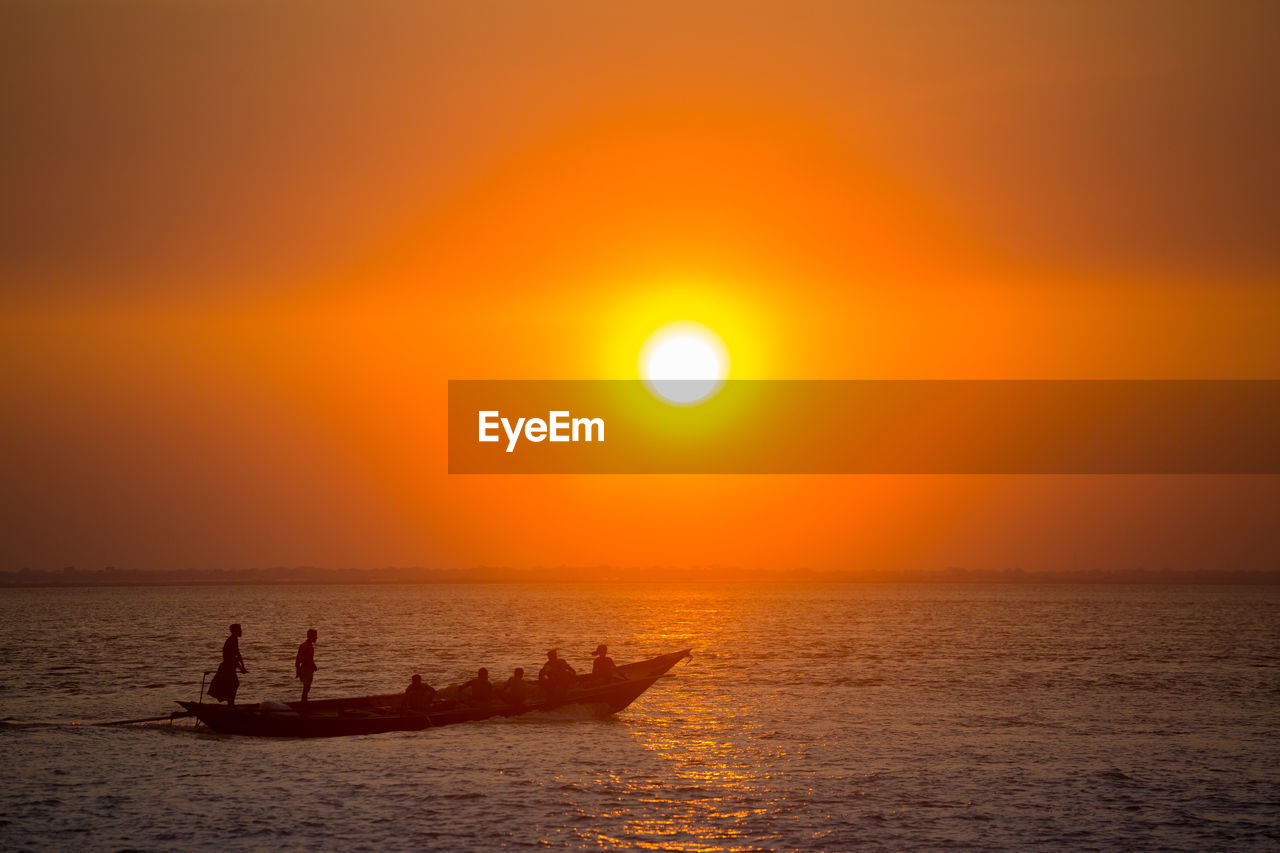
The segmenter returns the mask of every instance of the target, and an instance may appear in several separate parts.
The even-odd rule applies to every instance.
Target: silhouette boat
[[[501,716],[511,716],[572,706],[584,706],[614,714],[632,703],[680,660],[691,656],[691,650],[687,649],[616,667],[617,677],[605,683],[583,674],[562,694],[553,697],[531,682],[525,704],[517,707],[497,700],[483,707],[448,698],[457,694],[457,684],[440,691],[441,698],[424,711],[405,711],[403,693],[285,703],[269,702],[232,706],[215,703],[178,701],[184,709],[217,733],[269,737],[307,738],[373,734],[396,731],[413,731]]]

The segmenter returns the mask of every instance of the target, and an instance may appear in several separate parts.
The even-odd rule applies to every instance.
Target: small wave
[[[1101,778],[1118,781],[1134,781],[1134,779],[1117,768],[1113,768],[1108,770],[1099,771],[1096,775]]]
[[[25,721],[12,719],[0,721],[0,730],[11,729],[15,730],[29,728],[67,726],[79,726],[80,724],[76,722]]]
[[[57,807],[63,805],[63,800],[56,798],[44,798],[46,799],[31,800],[19,804],[26,807],[38,806],[47,807]]]
[[[870,686],[880,685],[884,683],[884,679],[880,677],[869,676],[859,677],[847,675],[840,675],[823,682],[814,682],[814,685],[819,687]]]

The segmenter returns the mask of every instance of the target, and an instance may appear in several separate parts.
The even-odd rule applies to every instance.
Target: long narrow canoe
[[[605,683],[583,675],[563,695],[551,696],[532,683],[525,704],[516,706],[497,700],[485,706],[454,700],[438,701],[425,711],[405,711],[402,693],[302,702],[237,705],[182,701],[178,703],[210,729],[218,733],[268,737],[325,737],[419,730],[500,716],[513,716],[534,711],[545,711],[572,705],[592,707],[605,713],[614,713],[628,706],[681,659],[691,656],[688,649],[617,667],[617,677]],[[447,688],[442,695],[456,694],[456,688]]]

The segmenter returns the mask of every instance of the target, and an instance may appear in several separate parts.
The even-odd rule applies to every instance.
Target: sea
[[[0,849],[41,851],[300,850],[400,851],[564,848],[598,850],[749,851],[943,850],[1240,851],[1280,849],[1280,586],[945,584],[793,585],[627,585],[409,585],[160,587],[4,590],[0,596]],[[602,718],[578,708],[413,732],[314,740],[256,739],[197,731],[188,720],[101,728],[90,723],[163,715],[198,695],[232,622],[243,624],[240,702],[297,698],[292,659],[308,628],[319,631],[314,698],[398,691],[417,673],[437,687],[469,678],[483,665],[499,680],[517,665],[533,673],[553,646],[582,672],[602,641],[619,664],[689,647],[694,653],[623,712]]]

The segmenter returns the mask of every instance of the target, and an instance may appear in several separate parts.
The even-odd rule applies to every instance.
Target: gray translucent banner
[[[449,382],[449,472],[461,474],[1275,474],[1280,471],[1280,381],[880,381],[734,380],[715,387],[675,382],[656,387],[637,380],[455,380]]]

